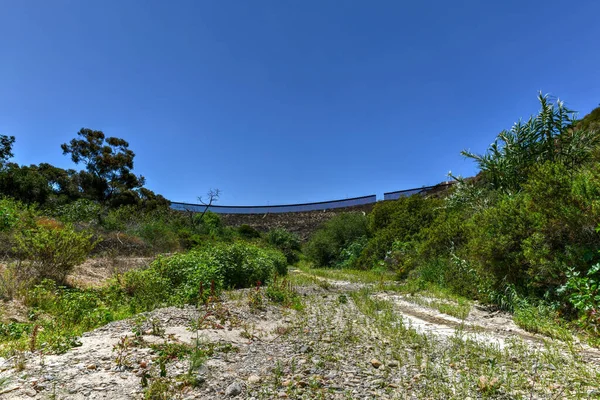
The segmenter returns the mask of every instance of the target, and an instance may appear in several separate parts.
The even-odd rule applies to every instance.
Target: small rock
[[[300,347],[300,353],[308,353],[313,351],[311,347],[307,345],[304,345]]]
[[[378,368],[382,366],[382,363],[378,360],[374,358],[370,360],[371,365],[375,368]]]
[[[238,395],[242,392],[243,388],[241,384],[241,383],[236,381],[231,384],[226,388],[225,395],[231,397],[237,396]]]
[[[97,368],[96,364],[90,364],[85,367],[89,370],[95,370]]]
[[[254,384],[259,383],[261,381],[261,377],[257,375],[250,375],[247,380],[249,383]]]
[[[391,361],[387,363],[387,366],[392,367],[398,367],[398,362],[394,361]]]

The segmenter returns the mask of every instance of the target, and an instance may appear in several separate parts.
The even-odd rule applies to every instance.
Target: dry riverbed
[[[271,303],[254,289],[229,292],[222,299],[200,307],[164,308],[127,320],[115,322],[83,335],[78,346],[61,355],[27,353],[0,361],[0,398],[13,399],[206,399],[268,399],[279,398],[302,399],[424,399],[467,398],[530,399],[599,398],[600,370],[597,351],[573,342],[564,343],[524,332],[513,324],[509,315],[472,307],[464,319],[439,312],[439,303],[447,300],[402,295],[377,289],[376,285],[330,280],[294,270],[289,278],[304,307],[298,311]]]

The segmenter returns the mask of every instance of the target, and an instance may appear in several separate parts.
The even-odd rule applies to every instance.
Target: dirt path
[[[317,280],[324,282],[334,290],[348,292],[367,288],[372,290],[372,296],[377,299],[392,302],[405,323],[421,334],[435,335],[444,338],[454,337],[459,330],[464,338],[487,344],[492,344],[501,349],[505,348],[508,341],[516,337],[537,348],[543,348],[544,344],[549,341],[563,343],[543,335],[530,333],[516,325],[509,313],[489,310],[474,303],[466,319],[460,319],[423,305],[429,301],[439,299],[432,299],[417,295],[413,296],[378,290],[376,284],[360,283],[321,277],[298,270],[293,270],[292,273],[302,274]],[[574,340],[574,346],[586,360],[600,365],[600,350]]]

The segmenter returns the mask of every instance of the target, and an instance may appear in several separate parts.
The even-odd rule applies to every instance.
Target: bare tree
[[[195,219],[194,216],[197,212],[197,207],[195,206],[187,207],[183,207],[190,220],[190,225],[194,226],[200,222],[212,204],[218,200],[221,193],[220,189],[211,189],[206,193],[207,202],[204,201],[202,196],[197,197],[198,201],[205,207],[198,219]]]
[[[220,189],[210,189],[207,193],[206,195],[208,203],[204,201],[202,196],[198,196],[198,201],[205,206],[205,208],[200,217],[199,220],[202,220],[205,214],[213,203],[217,201],[218,201],[219,198],[221,193]]]

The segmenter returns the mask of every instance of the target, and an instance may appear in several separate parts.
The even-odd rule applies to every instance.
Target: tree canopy
[[[0,167],[3,167],[6,162],[14,156],[12,152],[12,147],[15,141],[15,137],[13,136],[0,135]]]
[[[82,128],[77,134],[79,138],[74,138],[69,142],[61,145],[64,154],[70,154],[72,161],[77,164],[84,163],[87,174],[82,172],[79,174],[84,191],[91,192],[100,199],[111,201],[118,197],[129,197],[133,194],[127,192],[139,189],[144,185],[145,179],[132,173],[134,159],[135,155],[133,151],[129,149],[129,143],[123,139],[114,137],[106,137],[103,132],[86,128]]]

